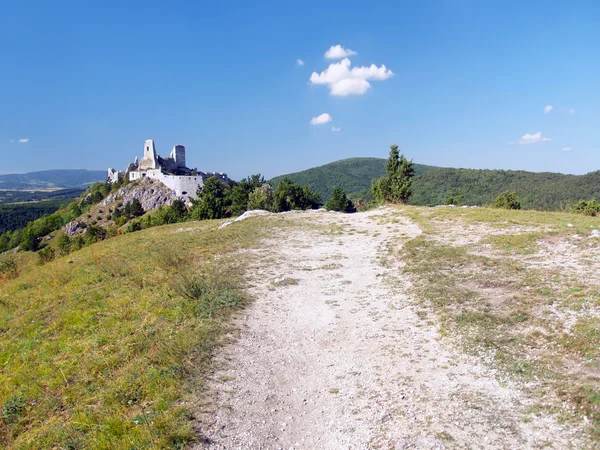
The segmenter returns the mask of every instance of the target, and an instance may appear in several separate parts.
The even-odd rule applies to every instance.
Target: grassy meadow
[[[118,236],[42,265],[35,254],[0,255],[0,262],[5,270],[0,273],[0,448],[79,449],[181,448],[194,438],[189,411],[182,403],[190,371],[202,371],[226,327],[228,314],[246,301],[241,289],[243,271],[240,259],[231,257],[235,251],[255,245],[268,229],[264,221],[248,220],[218,231],[219,221],[187,222]],[[15,270],[6,270],[10,264]]]

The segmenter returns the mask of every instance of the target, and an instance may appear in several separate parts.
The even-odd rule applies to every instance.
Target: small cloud
[[[563,150],[561,151],[567,152],[572,151],[572,148],[570,147],[566,147],[561,149]]]
[[[327,123],[331,121],[332,121],[332,117],[327,113],[324,113],[316,117],[313,117],[310,122],[313,125],[319,125]]]
[[[575,113],[575,109],[573,108],[571,108],[568,110],[569,114],[573,114]]]
[[[15,139],[11,139],[10,142],[13,143],[15,142]]]
[[[27,138],[22,138],[18,140],[18,143],[28,143],[29,141],[29,139]]]
[[[535,144],[540,142],[544,142],[551,141],[551,139],[550,138],[542,137],[542,133],[540,132],[536,132],[538,133],[532,134],[527,133],[524,135],[518,140],[518,144],[524,144],[522,145],[531,144]]]
[[[326,59],[340,59],[355,55],[358,53],[350,49],[346,49],[342,47],[343,46],[339,45],[331,46],[330,48],[324,55]]]
[[[303,60],[301,59],[297,59],[297,65],[302,66],[305,64]]]
[[[394,75],[392,71],[387,69],[385,65],[378,67],[374,64],[368,67],[364,66],[350,68],[351,62],[347,57],[339,62],[330,64],[328,68],[319,74],[316,72],[311,73],[310,82],[313,84],[325,84],[329,86],[331,95],[337,96],[358,95],[364,94],[371,86],[368,80],[386,80]]]
[[[341,131],[341,128],[339,127],[333,126],[332,129],[333,132],[337,132]]]
[[[544,113],[548,114],[549,113],[552,111],[553,107],[552,105],[546,105],[544,109]]]

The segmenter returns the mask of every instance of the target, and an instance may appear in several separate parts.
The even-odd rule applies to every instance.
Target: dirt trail
[[[251,268],[254,302],[239,320],[239,337],[217,354],[210,386],[214,393],[213,409],[207,413],[202,430],[210,441],[209,448],[222,449],[495,448],[531,448],[544,447],[567,448],[577,444],[572,435],[549,417],[523,414],[532,401],[514,385],[498,383],[494,372],[440,340],[432,314],[421,320],[417,301],[408,294],[409,285],[397,267],[382,267],[380,258],[388,256],[387,245],[401,246],[404,239],[420,234],[418,226],[406,219],[396,223],[381,223],[380,218],[389,211],[380,210],[350,215],[322,213],[290,213],[285,220],[306,222],[308,226],[287,228],[255,253],[256,267]],[[312,223],[345,227],[343,232],[326,234]]]

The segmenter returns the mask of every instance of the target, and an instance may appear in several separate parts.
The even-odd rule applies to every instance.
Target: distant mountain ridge
[[[445,204],[451,197],[460,204],[479,205],[491,204],[499,194],[507,190],[516,191],[521,201],[522,207],[526,209],[551,210],[560,210],[569,208],[574,203],[582,199],[600,199],[600,171],[591,172],[585,175],[568,175],[557,173],[541,173],[522,171],[443,168],[418,164],[414,164],[413,194],[409,200],[410,205],[428,205]],[[307,185],[321,194],[323,203],[329,199],[335,186],[341,186],[350,197],[368,197],[372,180],[385,174],[386,159],[376,158],[349,158],[302,171],[273,178],[270,182],[277,184],[285,177],[291,178],[294,182]]]
[[[0,190],[50,190],[81,187],[97,181],[104,181],[107,177],[107,171],[100,171],[80,169],[62,169],[56,170],[39,171],[21,174],[10,174],[0,175]]]
[[[585,175],[569,175],[557,173],[504,170],[485,170],[445,168],[432,171],[415,177],[413,184],[413,194],[409,201],[410,204],[419,205],[444,204],[451,196],[461,204],[478,205],[491,204],[500,193],[508,190],[517,192],[522,208],[551,211],[570,209],[572,205],[580,200],[600,199],[600,171],[591,172]]]

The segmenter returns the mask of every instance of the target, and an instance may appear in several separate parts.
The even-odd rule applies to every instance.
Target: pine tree
[[[341,187],[336,187],[333,192],[332,197],[328,201],[325,206],[326,209],[332,211],[339,211],[347,213],[354,212],[354,206],[352,202],[347,197],[344,191]]]
[[[391,145],[390,152],[386,166],[386,176],[372,182],[372,191],[375,198],[378,202],[402,203],[406,203],[412,192],[411,187],[414,174],[414,170],[412,161],[408,161],[404,155],[399,153],[398,145]]]

